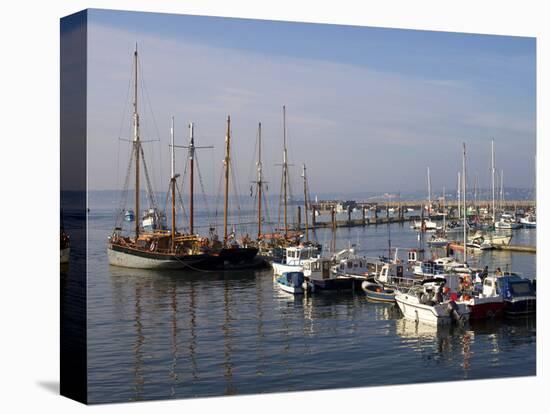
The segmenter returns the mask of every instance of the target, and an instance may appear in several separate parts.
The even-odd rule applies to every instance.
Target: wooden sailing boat
[[[178,233],[176,229],[176,215],[175,202],[176,180],[179,175],[175,173],[174,140],[174,126],[172,117],[171,134],[171,177],[170,181],[172,204],[172,225],[170,231],[153,227],[150,231],[143,230],[140,220],[135,219],[134,237],[122,235],[122,227],[116,227],[112,235],[108,239],[107,250],[110,264],[124,267],[150,269],[175,268],[193,268],[208,265],[209,255],[205,253],[202,245],[204,241],[197,236]],[[137,45],[134,54],[134,85],[133,108],[133,149],[130,164],[135,160],[135,186],[134,211],[139,218],[140,209],[140,168],[143,163],[147,181],[148,177],[140,136],[138,102],[138,56]],[[147,183],[150,191],[150,182]]]

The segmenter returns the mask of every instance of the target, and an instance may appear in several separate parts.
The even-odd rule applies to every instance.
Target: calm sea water
[[[463,328],[454,327],[438,329],[404,320],[395,305],[368,303],[362,290],[346,293],[318,293],[304,297],[294,297],[278,290],[270,270],[256,271],[189,273],[124,269],[108,266],[105,241],[113,226],[112,208],[92,208],[89,218],[88,341],[89,399],[93,403],[258,393],[518,376],[536,375],[536,318],[471,323]],[[337,230],[337,243],[340,248],[353,242],[365,255],[374,256],[387,252],[389,233],[393,246],[418,247],[417,234],[406,225],[392,224],[390,228],[386,225]],[[535,255],[493,252],[469,258],[472,263],[506,266],[531,278],[535,278]],[[514,244],[535,244],[536,230],[517,230],[514,237]],[[327,245],[331,238],[330,230],[317,231],[317,239]]]

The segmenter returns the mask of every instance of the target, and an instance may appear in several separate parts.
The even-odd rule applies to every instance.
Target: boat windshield
[[[510,288],[513,294],[520,295],[522,295],[531,294],[531,290],[530,283],[527,281],[523,281],[521,282],[515,282],[510,284]]]

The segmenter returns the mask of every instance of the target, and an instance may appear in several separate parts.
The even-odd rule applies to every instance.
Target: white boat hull
[[[496,223],[495,224],[495,228],[504,229],[517,229],[521,227],[521,224],[517,223],[502,222],[498,222]]]
[[[452,322],[451,311],[447,302],[446,302],[432,306],[422,304],[414,297],[408,294],[396,294],[395,299],[399,307],[405,318],[419,322],[434,325],[445,325]],[[469,318],[469,309],[465,304],[457,303],[458,307],[458,313],[465,318]]]
[[[301,287],[294,287],[286,285],[281,283],[277,283],[281,290],[282,290],[288,293],[295,294],[303,294],[304,292],[303,288]]]

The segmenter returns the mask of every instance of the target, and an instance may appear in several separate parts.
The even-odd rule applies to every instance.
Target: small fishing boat
[[[332,259],[318,257],[305,261],[303,265],[303,272],[305,277],[308,290],[313,292],[319,290],[343,290],[352,289],[354,281],[352,277],[339,276],[331,271]]]
[[[405,318],[437,326],[449,324],[453,321],[464,323],[469,319],[470,312],[468,307],[465,303],[449,300],[442,300],[444,281],[425,280],[420,286],[414,286],[410,289],[406,291],[397,291],[395,295],[395,299],[399,307]]]
[[[276,281],[279,287],[284,291],[293,294],[303,294],[304,292],[303,286],[305,280],[303,272],[286,272],[277,278]]]
[[[126,209],[124,216],[124,220],[128,222],[131,222],[135,220],[135,214],[133,210],[129,209],[127,211]]]
[[[275,275],[281,275],[287,272],[302,272],[303,268],[304,262],[308,260],[319,256],[319,249],[315,246],[291,246],[284,249],[285,253],[283,258],[280,262],[276,261],[272,261],[272,267]]]
[[[391,303],[395,302],[395,296],[396,290],[390,287],[386,287],[382,284],[372,280],[363,281],[361,287],[365,291],[367,299],[372,301],[379,302]]]

